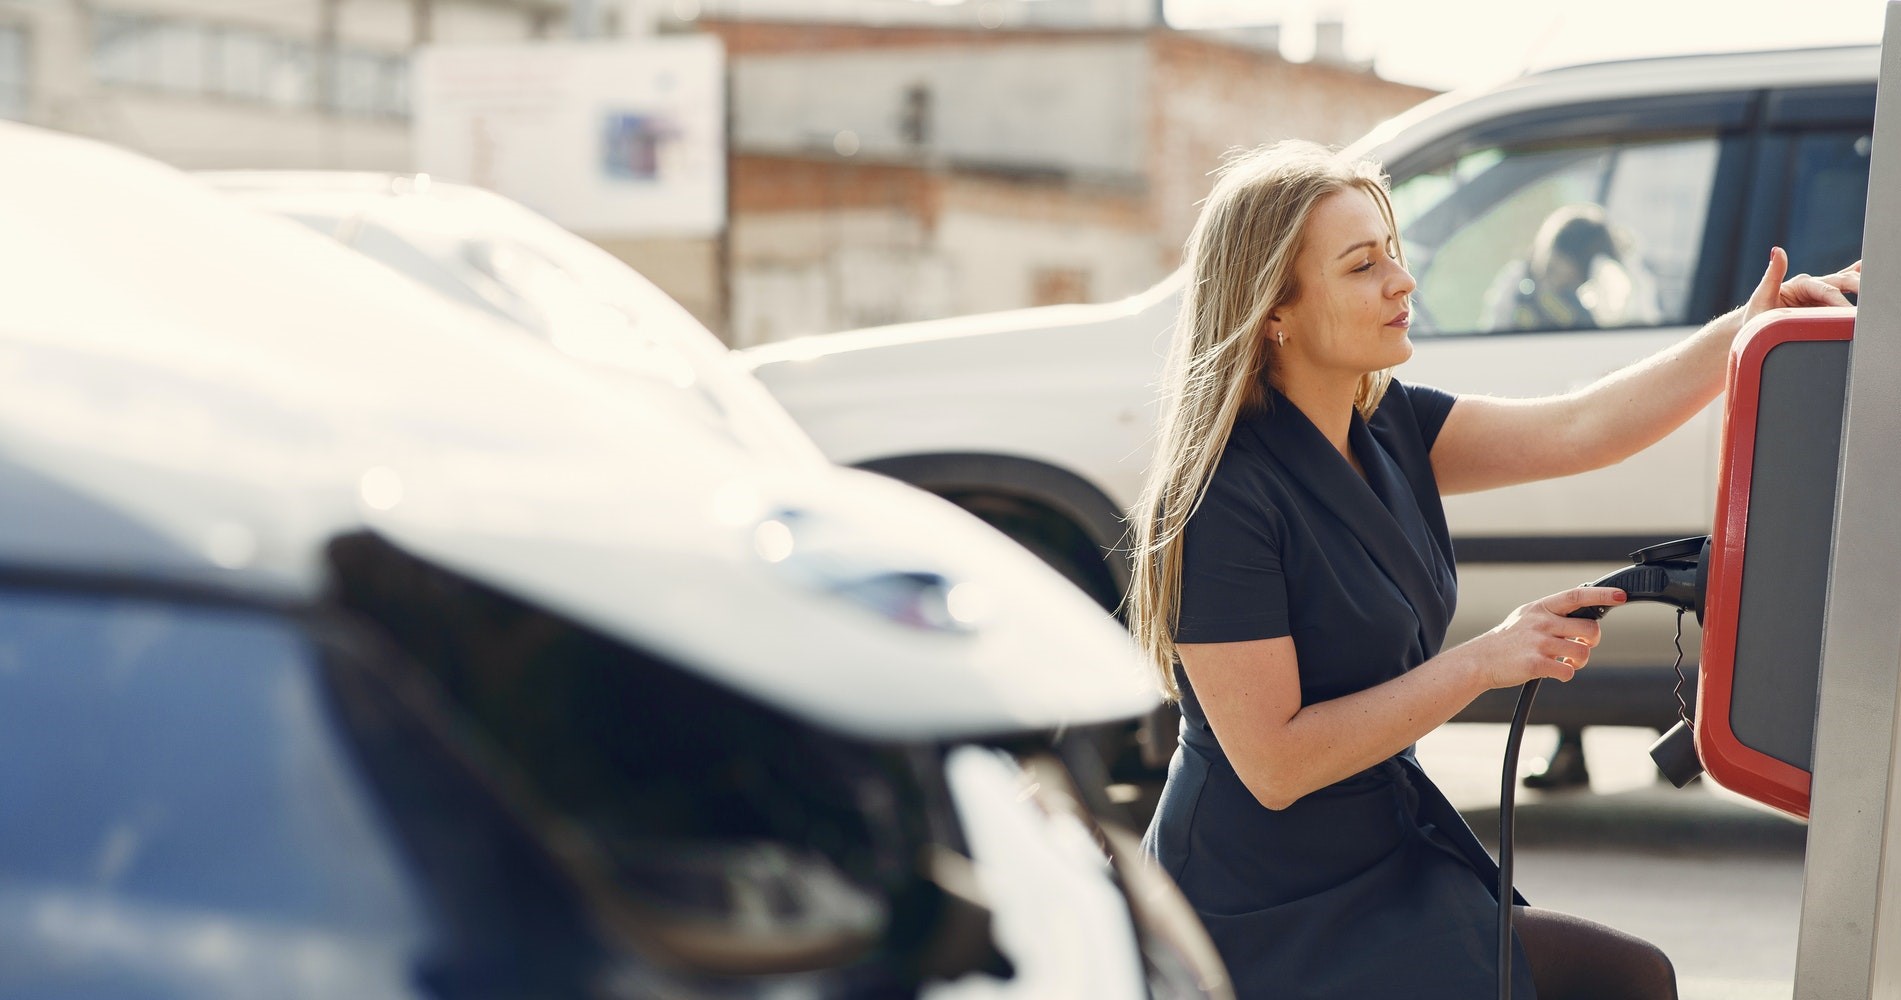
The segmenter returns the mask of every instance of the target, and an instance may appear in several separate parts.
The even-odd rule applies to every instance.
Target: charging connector
[[[1701,625],[1707,580],[1709,536],[1700,536],[1660,544],[1631,553],[1631,564],[1585,585],[1624,590],[1629,603],[1647,602],[1671,605],[1679,610],[1678,669],[1681,665],[1680,629],[1682,612],[1694,612]],[[1527,719],[1541,680],[1535,679],[1523,685],[1508,732],[1501,787],[1499,840],[1498,929],[1498,995],[1501,1000],[1511,999],[1513,830],[1517,762]],[[1683,719],[1651,747],[1651,755],[1664,775],[1680,788],[1702,771],[1686,712]],[[1567,616],[1599,620],[1611,609],[1607,606],[1585,606]]]

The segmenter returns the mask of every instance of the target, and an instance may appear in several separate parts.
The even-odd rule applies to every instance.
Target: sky
[[[1167,0],[1167,18],[1178,27],[1271,22],[1283,23],[1282,50],[1289,58],[1306,59],[1312,52],[1312,25],[1317,15],[1345,19],[1348,56],[1374,59],[1376,70],[1386,78],[1442,89],[1486,85],[1532,69],[1578,62],[1692,51],[1718,51],[1881,41],[1884,0],[1479,0]]]

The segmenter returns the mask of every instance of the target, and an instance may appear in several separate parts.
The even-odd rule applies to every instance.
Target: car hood
[[[764,385],[835,460],[857,461],[867,456],[839,453],[839,438],[858,436],[864,412],[880,412],[896,423],[880,430],[904,439],[937,425],[933,412],[954,423],[967,417],[970,408],[1003,399],[1036,400],[1099,398],[1104,393],[1145,395],[1142,387],[1153,383],[1160,371],[1179,302],[1179,274],[1137,296],[1102,305],[1046,307],[807,337],[738,352]]]
[[[764,377],[766,371],[792,368],[845,355],[862,355],[874,352],[925,352],[957,349],[952,345],[964,341],[979,342],[993,337],[1060,336],[1072,332],[1084,332],[1149,311],[1178,294],[1183,277],[1179,271],[1136,296],[1103,304],[1048,306],[900,324],[828,334],[811,335],[745,349],[737,354]],[[986,361],[994,360],[994,355],[984,354]]]
[[[321,602],[326,588],[325,546],[338,536],[367,530],[422,558],[575,620],[805,719],[863,736],[914,739],[1047,728],[1134,716],[1157,701],[1125,633],[1084,596],[976,520],[909,488],[840,470],[761,463],[733,441],[475,312],[451,306],[322,237],[226,203],[175,172],[107,146],[0,124],[0,152],[17,182],[0,191],[0,268],[33,277],[0,302],[0,484],[0,569],[212,586],[251,599]]]
[[[371,519],[372,529],[412,554],[636,644],[805,718],[872,739],[993,735],[1107,721],[1135,716],[1158,704],[1154,686],[1122,627],[1074,587],[1005,537],[945,501],[882,477],[840,470],[790,476],[702,468],[628,505],[627,467],[581,473],[586,484],[552,478],[489,480],[490,469]],[[503,501],[473,511],[460,499],[472,487]]]

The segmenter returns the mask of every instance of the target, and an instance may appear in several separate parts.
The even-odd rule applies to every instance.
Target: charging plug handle
[[[1612,572],[1586,585],[1617,588],[1625,592],[1630,602],[1647,602],[1660,603],[1695,613],[1700,624],[1702,620],[1709,540],[1707,535],[1665,543],[1640,550],[1631,556],[1633,564]],[[1587,606],[1572,612],[1568,617],[1598,619],[1611,609],[1606,606]]]

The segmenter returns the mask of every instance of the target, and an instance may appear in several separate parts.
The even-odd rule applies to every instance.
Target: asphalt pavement
[[[1787,1000],[1791,997],[1799,921],[1806,825],[1720,789],[1703,777],[1680,790],[1659,779],[1646,751],[1655,731],[1607,727],[1586,730],[1591,789],[1548,792],[1517,789],[1515,882],[1532,904],[1579,914],[1653,941],[1669,955],[1677,968],[1682,1000]],[[1456,725],[1443,728],[1419,744],[1421,761],[1487,844],[1495,847],[1505,726]],[[1534,727],[1526,736],[1522,771],[1536,771],[1554,739],[1550,728]]]

